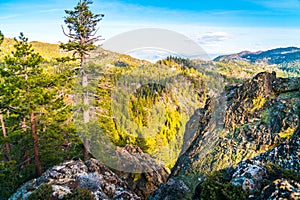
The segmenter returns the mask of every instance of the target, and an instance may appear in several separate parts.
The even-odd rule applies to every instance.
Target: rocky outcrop
[[[102,163],[94,159],[89,160],[84,162],[80,160],[78,161],[69,161],[53,167],[48,170],[40,177],[30,181],[23,185],[10,199],[25,199],[30,196],[33,192],[37,191],[46,184],[51,186],[51,192],[53,199],[63,199],[64,196],[76,193],[78,188],[84,188],[94,195],[95,199],[147,199],[151,192],[157,189],[160,184],[165,182],[170,173],[168,169],[161,165],[156,163],[153,157],[145,153],[137,146],[126,145],[124,148],[118,147],[115,153],[122,162],[122,169],[127,169],[124,171],[119,171],[116,169],[111,169],[115,172],[112,171]]]
[[[242,84],[233,86],[228,86],[223,94],[219,98],[208,100],[205,107],[198,112],[198,128],[190,129],[195,133],[186,133],[190,137],[184,137],[190,140],[184,144],[191,144],[182,154],[177,161],[168,179],[181,180],[189,187],[190,191],[194,191],[199,182],[199,179],[203,179],[203,174],[222,169],[235,167],[240,162],[243,170],[235,174],[233,169],[232,174],[233,184],[241,183],[240,186],[257,191],[262,189],[259,184],[268,171],[263,167],[266,160],[286,169],[291,169],[299,172],[299,144],[298,140],[292,140],[295,136],[295,131],[299,123],[300,103],[300,78],[277,78],[275,73],[260,73],[252,79],[247,81]],[[253,159],[249,165],[244,165],[242,160]],[[251,179],[244,180],[242,174],[247,174],[247,176],[255,176]],[[150,199],[156,199],[154,192]]]
[[[114,173],[101,163],[94,159],[91,159],[85,162],[80,160],[76,161],[72,161],[66,162],[51,168],[46,171],[41,177],[32,180],[26,183],[20,188],[19,188],[15,194],[10,197],[11,200],[20,199],[30,199],[30,195],[40,187],[46,184],[52,186],[51,198],[53,199],[63,199],[66,195],[71,194],[78,188],[82,188],[86,189],[92,193],[95,199],[132,199],[130,200],[140,199],[135,193],[131,191],[127,184],[122,180]],[[44,199],[50,199],[50,198],[45,196]]]
[[[283,143],[271,150],[261,154],[251,159],[240,162],[237,166],[230,170],[228,182],[237,187],[241,187],[248,195],[248,199],[254,199],[258,200],[263,199],[300,199],[300,125],[292,137],[288,141]],[[199,199],[201,192],[199,189],[205,182],[200,182],[195,191],[194,200]],[[226,183],[221,181],[222,185]]]
[[[123,148],[118,148],[117,151],[118,157],[125,161],[123,162],[128,164],[126,172],[120,171],[114,171],[118,176],[127,182],[131,190],[132,190],[142,199],[147,199],[151,192],[157,189],[159,185],[165,182],[170,173],[170,171],[162,165],[156,163],[154,159],[148,154],[144,153],[138,146],[127,145]],[[140,169],[140,173],[136,173],[134,169]],[[131,168],[132,172],[129,172]]]
[[[295,200],[300,199],[300,183],[293,180],[279,179],[277,179],[263,189],[262,194],[256,199],[288,199]]]

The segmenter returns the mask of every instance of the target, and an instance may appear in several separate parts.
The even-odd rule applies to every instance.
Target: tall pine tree
[[[7,138],[6,127],[4,121],[3,112],[2,114],[2,109],[0,106],[0,119],[1,125],[3,136],[6,141]],[[5,159],[9,161],[11,160],[10,155],[10,146],[9,142],[6,142],[5,145],[6,154]],[[4,40],[4,36],[0,30],[0,47],[1,45],[2,44]],[[0,51],[1,53],[1,48]]]
[[[38,176],[42,175],[42,168],[39,156],[39,152],[38,135],[36,126],[35,113],[38,105],[44,101],[42,82],[39,76],[42,73],[39,65],[43,59],[39,54],[34,52],[31,45],[28,43],[28,39],[21,32],[18,40],[15,38],[16,45],[14,45],[15,49],[12,53],[4,58],[6,64],[5,69],[1,72],[2,74],[3,82],[1,90],[5,97],[2,103],[8,108],[12,108],[18,112],[22,117],[21,127],[24,132],[31,131],[33,138],[34,155],[36,170]],[[28,149],[26,147],[25,152],[26,163],[29,163]]]
[[[85,124],[90,122],[89,93],[87,87],[88,89],[88,75],[85,67],[87,55],[96,48],[95,43],[100,40],[101,36],[96,36],[97,32],[97,26],[98,22],[102,20],[103,14],[95,14],[91,11],[89,7],[93,2],[88,0],[80,0],[73,10],[65,10],[67,15],[64,21],[67,26],[68,32],[62,27],[63,33],[70,39],[67,43],[59,45],[62,49],[73,52],[75,59],[80,59],[80,73],[82,92],[81,96],[83,105],[81,109],[82,115],[82,120]],[[90,145],[88,139],[84,137],[84,159],[89,159],[90,149]]]

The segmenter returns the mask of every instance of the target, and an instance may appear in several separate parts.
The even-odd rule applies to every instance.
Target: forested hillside
[[[40,174],[39,167],[43,171],[54,165],[66,160],[82,158],[82,142],[80,138],[76,116],[76,97],[78,79],[77,62],[59,63],[54,59],[46,60],[33,45],[27,41],[26,37],[21,35],[16,41],[5,39],[10,42],[12,54],[3,54],[1,65],[1,115],[2,119],[1,150],[2,161],[1,166],[1,196],[6,197],[10,194],[22,183]],[[102,132],[98,134],[110,142],[113,148],[130,144],[141,146],[143,151],[155,156],[167,166],[172,167],[181,149],[186,122],[195,109],[204,105],[206,94],[205,76],[192,68],[184,67],[172,61],[164,61],[163,65],[150,63],[132,58],[126,55],[120,55],[105,51],[99,48],[89,56],[87,67],[89,73],[94,75],[88,80],[96,98],[92,101],[97,117],[97,126]],[[143,85],[139,89],[132,88],[132,92],[124,95],[124,88],[133,83]],[[47,59],[53,55],[63,55],[58,52],[42,50]],[[124,104],[116,102],[119,97],[127,98],[128,107],[123,108]],[[41,49],[48,49],[49,44],[39,43]],[[162,71],[159,77],[154,72],[158,70]],[[122,109],[127,109],[128,113],[123,114]],[[156,128],[152,130],[153,124],[157,124]],[[146,134],[151,128],[152,134]],[[176,83],[179,87],[173,87]]]

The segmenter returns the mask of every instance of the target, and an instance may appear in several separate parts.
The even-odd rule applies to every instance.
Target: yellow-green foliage
[[[140,173],[132,173],[132,175],[131,175],[133,179],[134,182],[138,181],[141,177],[142,174]]]
[[[35,51],[40,53],[40,54],[44,59],[48,61],[52,61],[56,59],[55,58],[66,56],[70,56],[73,54],[71,53],[67,53],[61,50],[60,51],[59,44],[42,43],[44,42],[31,41],[30,43]],[[2,60],[3,59],[5,55],[10,54],[12,50],[13,52],[15,42],[14,40],[9,38],[5,38],[3,43],[1,46],[0,60]]]
[[[105,70],[101,76],[98,84],[97,95],[100,100],[97,103],[99,114],[99,123],[102,130],[111,140],[116,146],[123,146],[126,144],[138,145],[143,151],[155,156],[164,163],[169,166],[173,165],[175,160],[180,152],[186,123],[189,119],[190,115],[193,114],[195,109],[203,106],[205,99],[205,85],[200,72],[194,69],[185,69],[174,63],[175,69],[169,66],[151,65],[149,63],[144,67],[135,67],[140,65],[139,61],[128,56],[122,55],[113,59],[109,55],[104,59],[98,65],[102,66]],[[203,91],[202,97],[198,95],[198,90]],[[116,65],[108,64],[110,63],[116,63]],[[113,60],[118,60],[118,62],[113,62]],[[161,72],[158,75],[157,71]]]
[[[224,62],[216,62],[216,70],[225,77],[229,79],[236,80],[233,82],[240,82],[246,79],[252,78],[255,74],[257,74],[261,72],[271,72],[275,71],[277,76],[280,77],[287,77],[291,75],[294,76],[298,75],[291,72],[287,72],[283,70],[279,67],[275,67],[271,65],[256,65],[243,61],[226,61]]]
[[[252,98],[253,107],[251,111],[253,112],[254,111],[262,108],[266,100],[264,97],[259,96],[257,97],[253,99]]]
[[[243,80],[247,78],[251,78],[258,70],[257,71],[257,66],[252,65],[246,62],[229,61],[227,62],[218,62],[217,61],[216,66],[219,72],[223,75],[227,77],[240,79]]]
[[[294,133],[295,131],[295,129],[290,127],[288,128],[284,131],[279,133],[279,136],[284,139],[290,139]]]

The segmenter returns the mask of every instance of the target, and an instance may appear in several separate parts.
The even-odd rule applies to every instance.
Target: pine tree
[[[31,126],[31,131],[33,138],[34,153],[36,170],[38,176],[42,175],[42,169],[39,157],[39,149],[37,129],[36,130],[35,112],[39,104],[44,101],[43,88],[39,85],[42,83],[39,77],[41,70],[39,66],[43,59],[39,54],[34,52],[31,45],[28,43],[28,39],[21,32],[19,38],[19,39],[14,38],[16,43],[14,46],[16,50],[9,55],[4,58],[6,64],[5,69],[1,71],[3,79],[3,83],[1,92],[5,97],[2,102],[5,106],[16,109],[23,117],[21,124],[21,128],[25,133]],[[25,149],[26,160],[27,164],[29,162],[28,149]],[[30,121],[30,125],[27,124],[27,119],[31,120]]]
[[[86,55],[88,55],[90,51],[96,48],[94,43],[100,40],[101,36],[95,36],[98,30],[97,27],[98,22],[102,20],[103,14],[93,14],[91,10],[89,9],[89,5],[92,4],[92,1],[86,0],[80,0],[74,10],[65,10],[67,15],[64,21],[66,23],[68,30],[67,34],[62,26],[63,33],[70,39],[66,44],[61,43],[60,47],[65,50],[74,52],[75,58],[80,60],[81,67],[82,69],[85,63]]]
[[[7,137],[6,129],[3,116],[2,110],[0,107],[0,119],[1,125],[3,136],[6,141]],[[11,159],[9,153],[10,155],[10,146],[9,142],[6,142],[5,144],[6,154],[6,158],[9,162]],[[0,30],[0,46],[3,42],[4,38],[4,36]],[[1,52],[1,48],[0,50]]]
[[[102,20],[103,14],[95,14],[90,10],[89,5],[92,4],[92,1],[86,0],[80,0],[73,10],[65,10],[67,15],[64,21],[68,29],[67,33],[62,26],[63,33],[70,39],[67,43],[59,45],[62,49],[73,52],[75,59],[80,59],[80,72],[82,92],[82,99],[83,105],[81,109],[83,117],[83,122],[86,123],[90,122],[89,96],[87,89],[88,83],[88,75],[85,68],[86,61],[86,57],[90,52],[96,48],[95,43],[100,40],[101,36],[96,36],[97,32],[97,26],[98,22]],[[84,137],[84,159],[89,159],[90,149],[89,141]]]
[[[1,45],[4,39],[4,36],[0,30],[0,45]]]

